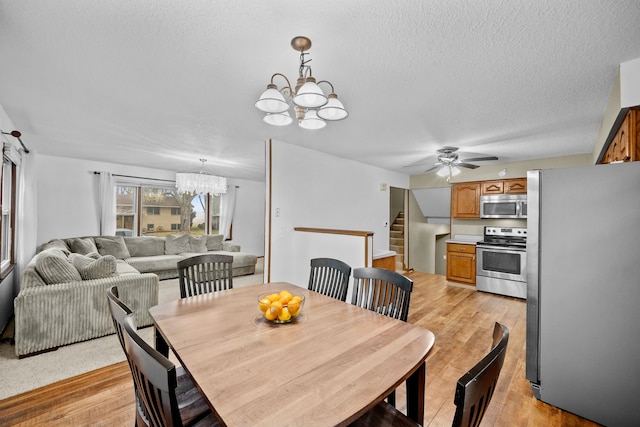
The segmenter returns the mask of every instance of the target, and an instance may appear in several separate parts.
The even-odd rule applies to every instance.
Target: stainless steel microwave
[[[502,194],[500,195],[488,195],[480,197],[480,218],[527,218],[527,194]]]

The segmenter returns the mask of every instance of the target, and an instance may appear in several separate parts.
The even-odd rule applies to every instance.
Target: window
[[[116,235],[127,236],[137,235],[137,214],[137,187],[133,186],[116,186]]]
[[[118,183],[116,192],[117,196],[116,204],[117,212],[117,235],[147,235],[163,237],[169,234],[185,234],[202,235],[211,229],[208,220],[210,219],[209,198],[205,195],[180,194],[172,187],[136,185],[122,184]],[[216,206],[215,227],[210,233],[217,233],[219,218],[219,197],[214,197]]]
[[[158,207],[147,207],[146,210],[146,214],[149,215],[160,215],[160,208]]]
[[[0,269],[3,274],[9,269],[14,262],[14,221],[15,205],[16,165],[9,159],[4,156],[2,165],[1,188],[1,202],[0,237]]]
[[[220,234],[220,205],[221,197],[219,196],[211,195],[209,199],[210,199],[210,234]]]

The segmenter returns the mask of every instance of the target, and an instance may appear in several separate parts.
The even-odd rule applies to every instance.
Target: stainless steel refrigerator
[[[528,172],[527,269],[527,348],[526,373],[535,396],[542,401],[607,426],[640,426],[640,162],[626,163]]]

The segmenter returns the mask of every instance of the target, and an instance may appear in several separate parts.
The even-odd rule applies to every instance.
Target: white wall
[[[294,227],[303,227],[367,231],[373,231],[373,252],[387,250],[389,246],[389,228],[384,224],[389,222],[390,187],[409,188],[409,176],[289,144],[273,141],[271,148],[271,203],[270,207],[271,219],[271,243],[270,277],[264,276],[272,281],[287,281],[295,283],[300,280],[295,274],[296,266],[309,266],[309,259],[297,253]],[[387,184],[387,191],[380,191],[380,183]],[[269,168],[267,168],[267,180],[269,177]],[[265,268],[269,267],[268,257]],[[362,267],[356,264],[353,268]]]
[[[621,107],[632,107],[640,105],[640,58],[620,64],[620,103]]]
[[[61,238],[99,234],[98,203],[98,177],[93,171],[106,171],[114,174],[127,175],[148,178],[173,180],[176,172],[125,165],[51,156],[39,155],[37,184],[38,198],[37,239],[38,245],[55,238]],[[237,195],[236,208],[233,225],[233,242],[240,245],[244,251],[263,256],[264,222],[264,182],[229,179],[230,185],[240,185]]]

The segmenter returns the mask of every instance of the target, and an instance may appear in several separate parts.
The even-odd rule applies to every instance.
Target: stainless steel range
[[[476,290],[525,299],[527,294],[526,281],[526,243],[527,229],[523,227],[497,227],[485,226],[484,231],[484,239],[476,244]]]

